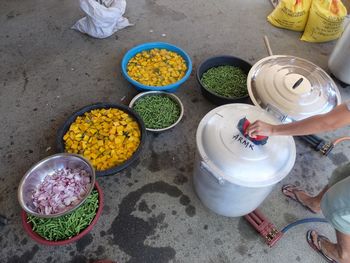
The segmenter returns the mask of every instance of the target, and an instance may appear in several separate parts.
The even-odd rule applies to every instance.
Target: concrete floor
[[[253,0],[191,1],[149,0],[129,1],[126,15],[135,26],[127,28],[104,40],[97,40],[69,29],[82,16],[78,1],[64,0],[59,1],[47,0],[20,1],[16,0],[1,0],[0,5],[0,114],[1,126],[0,149],[0,214],[6,215],[10,220],[8,225],[0,227],[0,262],[90,262],[95,259],[109,258],[121,262],[204,262],[226,263],[231,262],[302,262],[319,263],[323,260],[309,248],[305,240],[306,229],[314,228],[334,239],[333,229],[325,224],[303,225],[292,230],[272,249],[268,248],[263,241],[242,218],[225,218],[209,211],[200,203],[193,190],[192,175],[195,147],[195,134],[198,123],[207,112],[215,107],[202,97],[197,83],[193,75],[176,93],[183,101],[185,108],[184,120],[174,129],[158,135],[148,134],[147,142],[138,162],[118,175],[98,179],[105,195],[105,205],[102,216],[93,231],[78,242],[63,247],[48,247],[37,244],[27,236],[22,227],[20,219],[20,208],[17,202],[17,187],[21,178],[30,166],[45,157],[55,153],[55,138],[57,130],[71,113],[86,105],[99,101],[119,103],[125,95],[128,101],[137,93],[122,77],[120,71],[120,61],[126,51],[135,45],[150,41],[166,41],[184,48],[191,56],[195,67],[206,57],[221,54],[235,55],[254,63],[267,55],[262,38],[267,33],[275,54],[289,54],[305,58],[325,68],[334,43],[314,44],[301,42],[299,33],[274,28],[266,22],[266,15],[272,10],[269,1]],[[344,143],[335,149],[329,157],[323,157],[296,138],[297,152],[297,161],[290,175],[281,182],[261,206],[261,210],[280,228],[297,219],[312,216],[306,210],[283,197],[279,190],[283,183],[297,183],[315,194],[325,185],[331,172],[337,165],[347,162],[350,151],[350,143]],[[347,128],[323,136],[328,139],[347,134]],[[349,89],[339,88],[344,99],[350,97]]]

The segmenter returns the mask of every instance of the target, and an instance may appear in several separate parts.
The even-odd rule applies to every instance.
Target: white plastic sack
[[[123,28],[131,25],[128,20],[129,19],[123,17],[126,7],[126,0],[116,0],[104,1],[108,3],[107,7],[103,4],[101,4],[95,0],[80,0],[80,6],[82,10],[86,13],[86,17],[83,18],[76,22],[76,24],[71,28],[81,32],[89,35],[96,38],[105,38],[110,36],[117,31]]]

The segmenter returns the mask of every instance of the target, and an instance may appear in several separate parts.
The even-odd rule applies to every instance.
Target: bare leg
[[[314,245],[319,249],[323,251],[324,254],[333,259],[339,263],[350,263],[350,235],[346,234],[344,234],[336,230],[337,243],[335,244],[323,239],[320,239],[318,243],[317,239],[318,235],[314,230],[312,233],[312,237]]]
[[[321,211],[320,205],[321,203],[322,198],[328,189],[329,187],[327,186],[318,194],[316,196],[312,196],[307,193],[304,191],[294,186],[290,186],[283,189],[283,194],[295,200],[295,196],[298,200],[297,201],[301,202],[301,203],[309,208],[313,211],[317,213]]]

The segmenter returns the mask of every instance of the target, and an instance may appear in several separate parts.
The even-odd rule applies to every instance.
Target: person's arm
[[[249,136],[254,137],[258,135],[263,135],[267,136],[276,135],[290,135],[294,136],[303,135],[309,135],[309,134],[325,132],[334,130],[343,126],[350,125],[350,112],[346,104],[342,104],[334,108],[331,112],[321,115],[317,115],[300,121],[287,124],[276,125],[272,125],[258,120],[253,123],[247,128],[247,132]]]

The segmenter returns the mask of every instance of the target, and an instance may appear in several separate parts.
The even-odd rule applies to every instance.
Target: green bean
[[[93,190],[90,195],[83,204],[71,213],[57,218],[39,218],[32,215],[27,214],[27,222],[32,224],[32,230],[39,235],[47,240],[53,241],[66,240],[71,238],[79,234],[83,230],[87,228],[95,217],[99,205],[98,200],[98,194],[97,190]]]
[[[160,129],[165,128],[170,126],[177,121],[180,115],[180,109],[177,103],[170,98],[166,96],[158,95],[151,95],[140,98],[134,105],[133,108],[140,116],[143,120],[145,124],[146,128],[155,129]]]
[[[222,66],[211,68],[205,72],[202,76],[201,81],[204,87],[210,91],[214,93],[225,97],[232,98],[239,98],[248,95],[246,84],[247,76],[240,68],[232,66],[226,65],[227,66]]]

